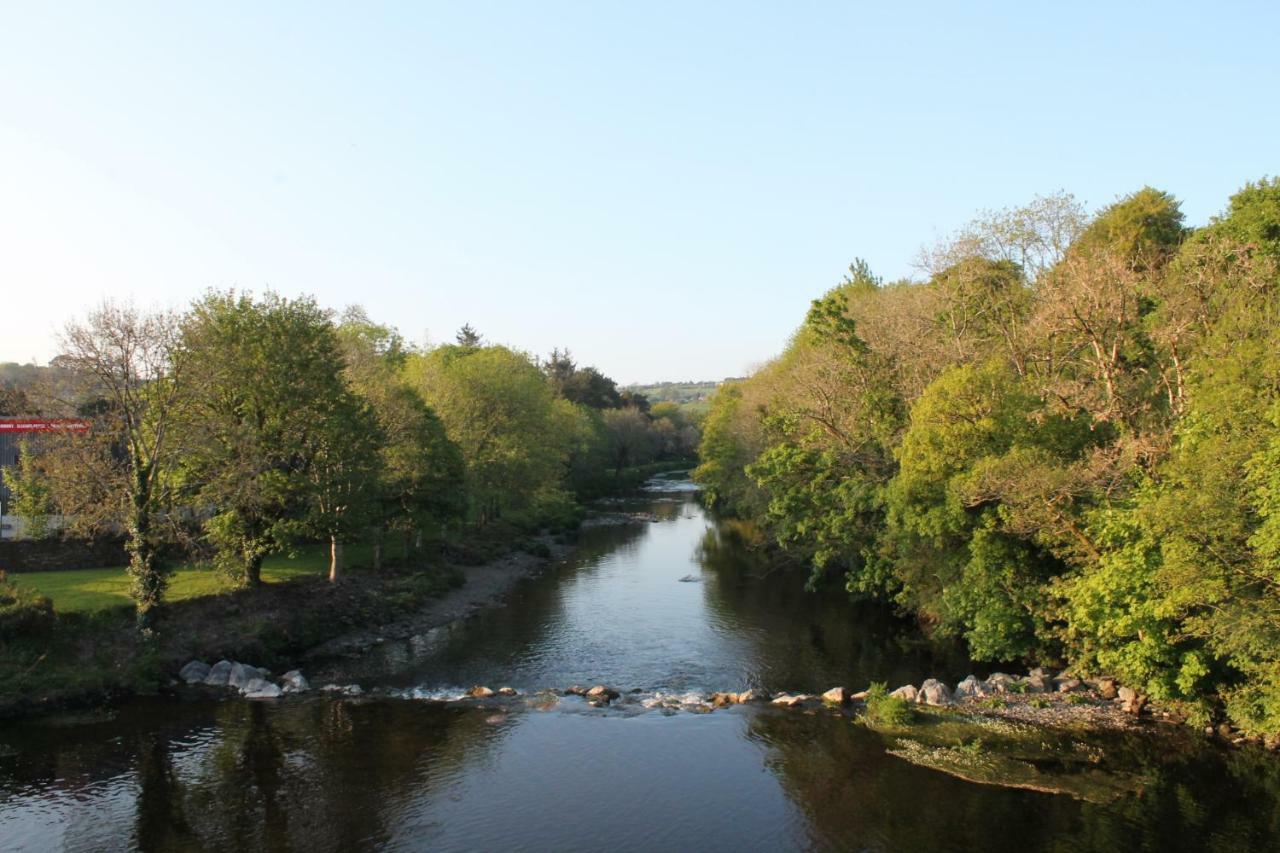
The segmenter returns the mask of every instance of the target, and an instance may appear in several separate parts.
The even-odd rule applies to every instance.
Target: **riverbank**
[[[9,641],[0,657],[0,720],[60,710],[104,705],[127,696],[155,694],[169,689],[179,668],[192,659],[250,660],[278,671],[300,663],[365,650],[384,637],[403,636],[457,619],[500,601],[516,582],[572,551],[571,537],[543,535],[496,542],[492,536],[454,545],[440,557],[374,571],[354,567],[335,583],[318,574],[169,603],[158,620],[156,638],[143,642],[135,632],[132,609],[122,608],[60,614],[49,632]]]

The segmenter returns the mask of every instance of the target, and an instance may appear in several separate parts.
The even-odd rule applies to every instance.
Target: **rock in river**
[[[244,692],[245,699],[273,699],[278,698],[284,694],[280,687],[264,679],[255,679]]]
[[[758,688],[752,688],[737,694],[737,702],[741,704],[768,701],[770,697],[768,693]]]
[[[227,685],[234,689],[242,691],[253,680],[262,678],[261,673],[255,668],[239,662],[235,662],[231,666],[230,672],[227,681]]]
[[[211,669],[209,665],[199,660],[193,660],[185,665],[179,672],[179,677],[187,684],[195,684],[204,682],[208,676]]]
[[[620,697],[620,692],[604,685],[596,685],[589,689],[586,693],[587,698],[608,703]]]
[[[281,679],[284,693],[293,693],[304,692],[310,689],[309,682],[299,670],[291,670],[283,675]]]
[[[223,687],[227,686],[233,664],[227,660],[220,660],[211,667],[203,683],[207,685]]]
[[[469,698],[488,698],[494,696],[494,691],[487,687],[478,685],[469,689],[466,694]]]
[[[846,688],[842,687],[834,687],[822,694],[822,699],[828,703],[840,705],[849,703],[849,692]]]

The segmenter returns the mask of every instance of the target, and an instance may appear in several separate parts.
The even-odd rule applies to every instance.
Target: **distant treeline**
[[[673,404],[654,404],[559,350],[544,359],[484,341],[468,324],[451,344],[422,350],[407,345],[395,329],[373,322],[357,307],[338,317],[309,300],[213,291],[181,313],[149,313],[109,303],[66,327],[61,353],[47,368],[7,365],[0,372],[0,414],[76,416],[92,422],[89,434],[48,434],[24,446],[19,469],[6,479],[16,495],[12,505],[38,535],[42,518],[61,514],[70,520],[69,533],[127,535],[133,596],[144,629],[164,595],[170,565],[191,554],[209,559],[249,586],[259,584],[263,558],[308,540],[331,544],[330,578],[342,571],[343,545],[356,542],[380,544],[392,536],[406,553],[452,528],[501,522],[524,531],[572,526],[580,516],[577,496],[597,494],[624,471],[662,459],[690,459],[699,443],[698,424]]]
[[[1041,198],[1024,208],[988,213],[922,258],[928,281],[884,283],[858,261],[843,282],[816,302],[785,351],[748,379],[720,387],[705,422],[698,475],[714,503],[758,521],[772,541],[811,568],[810,583],[819,588],[834,577],[851,593],[896,602],[942,635],[962,637],[977,659],[1064,661],[1085,672],[1112,674],[1162,700],[1184,703],[1200,719],[1223,710],[1245,731],[1280,733],[1280,181],[1266,178],[1233,195],[1225,212],[1203,228],[1187,228],[1175,198],[1145,187],[1091,217],[1067,194]]]

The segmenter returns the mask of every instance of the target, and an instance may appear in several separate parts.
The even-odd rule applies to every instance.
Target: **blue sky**
[[[856,255],[889,279],[910,274],[917,249],[956,228],[982,208],[1000,208],[1064,188],[1095,208],[1148,183],[1176,194],[1192,224],[1204,222],[1243,182],[1280,171],[1279,3],[991,3],[581,4],[62,3],[0,2],[0,361],[48,360],[61,324],[107,296],[178,307],[212,286],[310,294],[334,309],[356,302],[415,341],[442,341],[468,321],[490,339],[542,354],[559,345],[623,382],[739,375],[778,351],[812,299],[835,282]]]

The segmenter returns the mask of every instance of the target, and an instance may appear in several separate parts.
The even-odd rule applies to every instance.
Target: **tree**
[[[483,342],[479,333],[467,322],[456,334],[455,339],[458,346],[472,349],[480,347]]]
[[[616,476],[626,467],[646,464],[652,460],[655,452],[654,437],[651,432],[649,419],[637,408],[620,408],[603,411],[603,419],[607,445],[612,466]]]
[[[63,512],[77,516],[82,525],[123,522],[130,561],[128,569],[139,628],[146,634],[153,630],[155,611],[162,601],[170,572],[161,555],[166,538],[162,513],[167,504],[166,479],[174,463],[176,447],[170,437],[174,423],[183,413],[188,383],[176,316],[168,312],[142,313],[132,307],[106,303],[91,312],[83,322],[68,324],[62,337],[61,365],[74,374],[82,399],[97,395],[102,403],[93,419],[92,440],[78,443],[76,436],[64,436],[61,446],[93,464],[75,474],[89,480],[91,468],[100,479],[100,490],[73,492],[82,500],[61,500]],[[112,499],[113,494],[123,498],[123,508]]]
[[[48,517],[56,512],[53,489],[49,480],[42,470],[37,453],[30,442],[21,442],[19,449],[16,475],[5,478],[12,495],[9,511],[23,519],[25,537],[33,539],[42,539],[49,535]]]
[[[348,309],[338,329],[346,363],[346,377],[354,392],[371,406],[382,438],[376,488],[379,508],[373,521],[375,568],[381,565],[383,529],[398,531],[404,538],[406,555],[412,541],[420,538],[424,530],[459,517],[465,512],[464,465],[460,450],[448,437],[438,416],[405,381],[403,373],[409,357],[394,329],[372,323],[362,311]]]
[[[438,414],[450,439],[460,448],[466,466],[467,488],[473,518],[482,524],[494,520],[510,509],[529,508],[543,492],[560,488],[574,431],[565,421],[566,412],[559,408],[545,377],[528,356],[500,346],[473,347],[445,346],[409,359],[405,375],[408,382]]]
[[[368,464],[365,439],[348,431],[369,426],[343,377],[343,357],[330,315],[309,298],[291,300],[269,293],[257,301],[247,294],[210,293],[194,305],[182,328],[191,378],[191,401],[183,422],[182,483],[190,500],[210,513],[203,526],[221,564],[251,586],[260,585],[262,560],[315,529],[319,517],[324,530],[337,538],[353,480]]]

